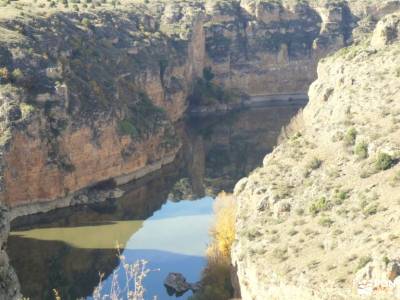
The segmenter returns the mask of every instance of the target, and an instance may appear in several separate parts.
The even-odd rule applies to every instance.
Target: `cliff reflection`
[[[8,242],[8,251],[13,265],[17,272],[22,288],[23,294],[33,300],[38,299],[54,299],[52,289],[57,289],[63,299],[74,299],[89,296],[99,281],[99,271],[110,275],[119,262],[116,253],[115,246],[117,241],[124,247],[128,241],[143,225],[143,221],[151,216],[155,211],[159,210],[165,201],[170,187],[175,182],[178,174],[175,167],[171,170],[164,170],[151,178],[147,178],[145,182],[139,182],[124,188],[128,191],[122,198],[115,201],[57,210],[47,214],[40,214],[18,219],[13,222],[13,229]]]

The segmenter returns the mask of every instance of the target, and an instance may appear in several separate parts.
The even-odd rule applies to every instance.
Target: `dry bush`
[[[109,291],[104,291],[103,281],[104,277],[104,273],[100,273],[100,280],[98,285],[93,292],[93,300],[119,300],[123,299],[132,300],[145,300],[145,290],[143,282],[146,277],[151,271],[147,266],[147,260],[139,260],[132,264],[127,263],[125,257],[121,253],[119,246],[117,244],[117,254],[120,260],[120,266],[113,271],[112,278],[111,287]],[[119,280],[119,275],[121,268],[123,269],[124,281],[124,286],[121,286]],[[155,296],[153,299],[156,300]]]
[[[202,279],[202,289],[189,299],[193,300],[225,300],[231,298],[233,291],[231,280],[231,263],[230,252],[235,236],[235,225],[236,203],[235,199],[233,195],[222,192],[217,197],[214,205],[215,217],[215,222],[211,230],[211,235],[212,239],[207,251],[207,266],[203,272]]]
[[[211,231],[212,243],[208,250],[208,256],[216,255],[217,257],[221,257],[230,258],[230,253],[231,247],[235,238],[235,224],[236,206],[236,202],[233,195],[222,192],[217,196],[214,206],[215,218],[215,223]]]

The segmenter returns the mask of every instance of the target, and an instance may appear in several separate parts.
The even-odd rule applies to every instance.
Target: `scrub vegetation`
[[[216,199],[214,204],[215,218],[215,222],[211,230],[211,237],[212,239],[207,251],[207,266],[203,272],[202,279],[203,288],[190,299],[193,300],[223,300],[230,299],[233,295],[233,290],[231,280],[231,249],[235,236],[236,201],[233,195],[221,192]]]

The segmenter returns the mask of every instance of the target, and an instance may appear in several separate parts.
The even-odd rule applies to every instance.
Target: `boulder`
[[[201,282],[191,283],[187,282],[185,277],[180,273],[169,273],[165,280],[164,279],[164,284],[166,287],[169,295],[173,295],[175,294],[178,296],[182,295],[188,291],[189,290],[190,290],[195,293],[201,289]]]
[[[187,282],[185,277],[180,273],[169,273],[165,280],[164,281],[164,285],[173,292],[172,293],[172,294],[176,293],[177,294],[182,294],[189,290],[192,286]]]

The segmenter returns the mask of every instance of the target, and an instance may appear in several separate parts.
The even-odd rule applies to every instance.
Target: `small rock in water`
[[[180,273],[169,273],[165,280],[164,279],[164,284],[167,288],[169,294],[182,294],[189,290],[191,286],[189,285],[191,284],[187,283],[186,278]]]
[[[182,295],[189,290],[192,290],[194,293],[200,290],[201,286],[200,282],[193,283],[189,283],[187,282],[185,277],[180,273],[169,273],[165,280],[164,279],[164,284],[166,287],[169,295],[171,295],[171,296],[175,294],[178,296]]]

